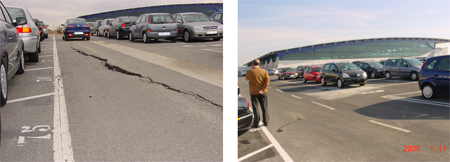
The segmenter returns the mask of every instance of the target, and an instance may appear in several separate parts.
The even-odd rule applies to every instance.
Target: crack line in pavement
[[[79,49],[77,49],[72,46],[71,48],[77,52],[83,55],[92,57],[102,61],[106,64],[103,64],[110,70],[119,72],[125,74],[133,76],[136,76],[142,79],[141,80],[142,81],[146,82],[143,79],[144,78],[150,80],[146,83],[154,84],[158,84],[164,87],[169,90],[174,91],[179,93],[188,95],[193,96],[200,101],[208,103],[220,108],[222,110],[223,110],[223,106],[213,102],[214,101],[209,100],[204,97],[200,95],[190,91],[186,92],[172,87],[164,83],[159,82],[155,81],[150,77],[147,77],[140,74],[128,71],[117,66],[112,65],[108,63],[108,60],[97,56],[88,54],[83,51],[82,51]]]

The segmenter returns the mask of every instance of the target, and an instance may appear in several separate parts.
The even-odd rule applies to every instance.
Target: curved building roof
[[[450,39],[432,38],[406,37],[389,37],[385,38],[377,38],[361,39],[341,41],[317,44],[275,51],[270,52],[257,58],[261,60],[267,60],[272,59],[272,63],[278,57],[279,60],[306,60],[329,59],[339,59],[360,58],[383,57],[398,57],[415,56],[429,52],[435,49],[435,44],[450,42]],[[251,61],[244,65],[251,65]]]

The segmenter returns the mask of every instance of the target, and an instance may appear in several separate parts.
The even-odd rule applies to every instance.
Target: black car
[[[88,40],[90,40],[90,30],[89,25],[85,19],[81,18],[78,18],[74,19],[67,19],[65,23],[66,24],[61,24],[65,27],[63,29],[62,36],[63,40],[67,41],[70,38],[80,38]]]
[[[356,65],[368,74],[368,77],[373,79],[377,77],[384,77],[383,69],[383,65],[378,62],[374,61],[362,61],[360,62]]]
[[[43,23],[37,19],[33,19],[33,21],[38,28],[39,30],[40,37],[40,41],[43,41],[45,39],[44,32]]]
[[[366,72],[365,72],[356,66],[355,64],[346,62],[343,62],[339,63],[328,63],[323,66],[321,72],[321,82],[324,87],[327,83],[336,83],[340,89],[341,88],[345,86],[343,85],[358,84],[361,86],[365,85],[367,81],[367,76]]]
[[[213,14],[209,17],[212,19],[212,20],[220,23],[223,24],[223,12],[217,12]]]
[[[107,28],[107,37],[115,36],[118,40],[124,37],[125,36],[129,36],[130,31],[130,27],[133,26],[133,21],[134,23],[137,19],[137,17],[133,16],[122,16],[116,18],[111,22]]]
[[[307,67],[308,69],[308,66],[297,66],[296,70],[298,73],[299,77],[303,77],[303,74]]]
[[[362,61],[353,61],[352,63],[356,65],[360,63]]]
[[[251,126],[253,122],[253,113],[250,109],[248,101],[244,98],[240,96],[238,96],[238,131],[244,131],[248,130]]]

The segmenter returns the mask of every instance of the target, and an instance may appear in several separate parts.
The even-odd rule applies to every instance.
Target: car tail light
[[[72,34],[69,34],[69,37],[72,37]]]
[[[148,23],[151,24],[151,15],[148,15]]]
[[[20,33],[31,33],[32,31],[29,25],[27,24],[21,26],[20,27],[16,27],[17,31]]]
[[[89,36],[89,33],[86,33],[85,36]]]
[[[146,32],[150,33],[152,31],[149,30]]]
[[[247,99],[243,98],[246,100],[247,106],[247,107],[251,107],[249,105],[249,101],[248,103]]]
[[[122,23],[121,27],[124,28],[125,26],[126,28],[125,23]]]
[[[16,27],[16,32],[18,36],[20,33],[18,29]]]
[[[89,25],[84,25],[81,27],[89,27]]]
[[[46,26],[43,26],[44,29],[46,29]]]
[[[422,69],[425,64],[427,63],[428,59],[422,64],[422,65],[420,69]]]
[[[68,25],[67,28],[74,28],[74,25]]]

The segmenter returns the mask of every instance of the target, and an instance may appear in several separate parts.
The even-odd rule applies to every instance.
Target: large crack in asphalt
[[[189,91],[184,91],[174,88],[167,84],[155,81],[150,77],[137,73],[129,71],[117,66],[109,64],[107,59],[102,58],[94,55],[88,54],[83,51],[72,46],[71,48],[75,51],[85,56],[93,57],[94,58],[104,62],[104,65],[110,70],[128,75],[139,77],[141,81],[146,82],[152,84],[156,84],[160,85],[169,90],[177,92],[182,94],[189,95],[194,97],[198,100],[202,102],[210,104],[217,107],[222,111],[223,111],[223,106],[216,103],[210,100],[209,100],[202,96],[196,93]]]

